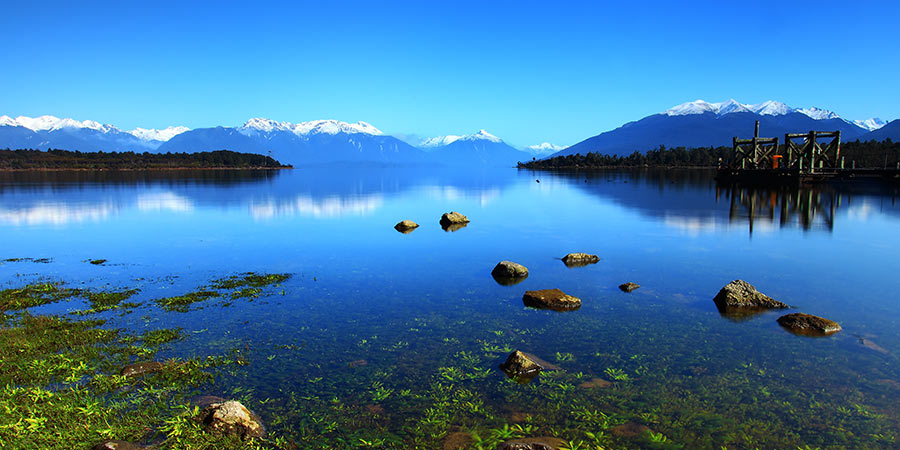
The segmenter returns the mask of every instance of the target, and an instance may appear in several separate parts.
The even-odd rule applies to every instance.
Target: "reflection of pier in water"
[[[729,213],[729,222],[748,220],[750,234],[757,222],[762,221],[773,224],[778,223],[779,227],[783,228],[797,224],[804,230],[809,230],[819,226],[831,232],[834,228],[836,210],[841,206],[842,196],[834,190],[825,188],[809,187],[792,188],[783,186],[779,187],[763,188],[733,185],[716,189],[716,201],[726,194],[730,202]]]

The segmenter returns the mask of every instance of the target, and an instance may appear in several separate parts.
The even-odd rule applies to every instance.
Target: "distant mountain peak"
[[[19,116],[14,119],[8,116],[4,116],[0,117],[0,126],[21,126],[29,129],[33,131],[52,131],[66,128],[87,129],[91,129],[106,133],[112,131],[118,131],[118,129],[112,125],[107,124],[105,125],[98,122],[89,120],[79,121],[69,118],[60,118],[50,115],[45,115],[34,118],[25,116]]]
[[[881,128],[889,122],[879,118],[871,118],[864,120],[855,120],[852,122],[856,125],[869,131],[873,131]]]
[[[243,131],[250,131],[252,130],[264,132],[281,131],[289,131],[297,135],[322,134],[327,134],[334,135],[340,133],[352,134],[359,133],[373,135],[384,135],[381,131],[367,122],[360,121],[355,123],[351,123],[334,120],[317,120],[297,123],[285,122],[279,122],[271,119],[261,118],[251,118],[239,128]]]
[[[500,143],[503,141],[500,138],[490,133],[483,129],[480,130],[480,131],[474,134],[466,135],[454,135],[438,136],[422,140],[418,146],[424,148],[433,148],[448,145],[457,141],[466,141],[485,140],[496,143]]]
[[[749,112],[762,115],[783,115],[798,112],[816,120],[841,119],[838,115],[831,111],[814,107],[808,108],[793,108],[781,102],[770,100],[757,104],[746,104],[740,103],[733,99],[724,102],[712,103],[701,100],[683,103],[666,110],[662,114],[674,116],[694,114],[713,113],[719,116],[726,114],[738,112]]]
[[[183,133],[190,130],[189,128],[182,126],[171,127],[171,126],[164,129],[147,129],[139,127],[127,132],[130,134],[144,141],[160,141],[164,142],[179,134]]]
[[[561,150],[566,147],[546,142],[534,145],[526,146],[525,149],[535,151],[556,151]]]

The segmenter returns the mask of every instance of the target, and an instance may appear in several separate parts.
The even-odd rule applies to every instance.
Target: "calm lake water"
[[[504,426],[519,424],[518,434],[560,437],[593,448],[897,448],[900,444],[900,308],[897,298],[900,268],[900,209],[895,190],[872,186],[801,190],[717,189],[709,171],[644,171],[562,174],[509,170],[444,171],[403,169],[297,170],[274,172],[0,174],[0,258],[51,258],[50,263],[6,262],[0,268],[3,289],[45,278],[100,288],[138,287],[144,305],[131,314],[105,313],[109,326],[139,330],[181,326],[190,336],[168,345],[162,357],[189,357],[241,350],[250,364],[220,379],[207,393],[239,398],[261,415],[271,431],[308,445],[345,447],[375,440],[390,448],[440,448],[455,431],[473,431],[481,438],[502,435]],[[827,338],[796,337],[775,322],[784,310],[737,318],[720,315],[712,300],[722,285],[739,278],[800,311],[839,321],[845,330]],[[187,313],[165,312],[148,300],[191,292],[220,277],[250,272],[293,274],[292,278],[254,301],[215,302]],[[516,348],[561,366],[524,385],[512,382],[496,367]],[[523,307],[525,290],[557,288],[584,300],[580,310],[562,313]],[[522,263],[531,273],[522,283],[503,287],[490,276],[491,269],[502,259]],[[442,212],[465,213],[472,223],[457,231],[444,231],[438,223]],[[596,253],[599,263],[570,269],[559,258],[570,252]],[[63,313],[84,307],[72,301],[40,307],[38,312]],[[620,424],[642,424],[654,431],[634,437],[622,435]],[[392,229],[403,218],[422,225],[409,235]],[[616,287],[629,280],[642,286],[628,295]],[[614,382],[608,387],[585,387],[595,377]],[[102,257],[104,266],[86,263]]]

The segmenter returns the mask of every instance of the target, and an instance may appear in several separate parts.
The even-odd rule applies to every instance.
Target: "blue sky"
[[[111,123],[123,129],[142,127],[239,125],[252,116],[295,122],[324,118],[369,122],[386,132],[432,135],[470,133],[483,128],[518,146],[550,141],[565,146],[685,101],[734,99],[749,104],[775,99],[796,107],[815,106],[830,109],[848,119],[899,118],[900,94],[897,21],[900,16],[900,2],[784,2],[569,2],[295,2],[266,4],[219,2],[5,2],[0,20],[5,36],[0,47],[0,114],[33,116],[45,114]]]

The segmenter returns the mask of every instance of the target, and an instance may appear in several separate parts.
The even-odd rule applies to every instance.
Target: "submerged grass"
[[[243,298],[252,300],[266,294],[264,288],[284,282],[290,278],[291,274],[262,274],[251,272],[245,273],[211,281],[208,287],[202,287],[197,291],[178,296],[163,298],[155,300],[157,305],[170,312],[187,312],[192,309],[192,305],[214,299],[220,298],[239,299]],[[222,302],[223,307],[230,304],[226,302]]]

